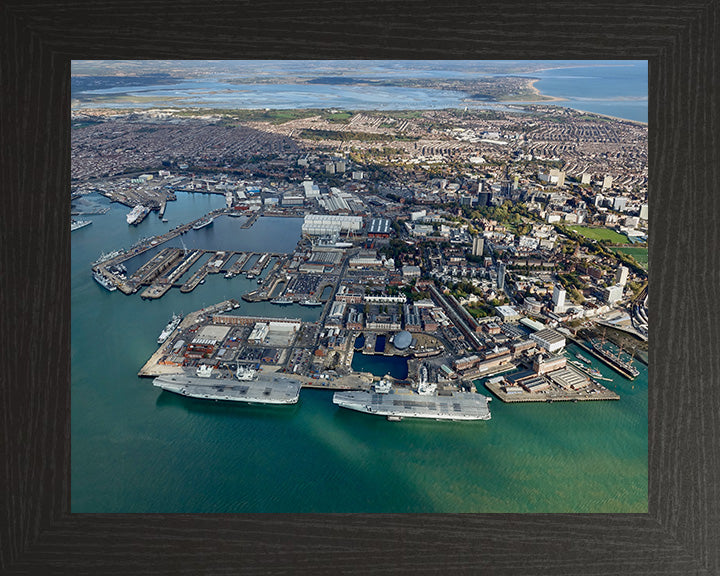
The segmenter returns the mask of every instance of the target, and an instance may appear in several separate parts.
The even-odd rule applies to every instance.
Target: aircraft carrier
[[[450,391],[434,392],[430,394],[424,394],[411,391],[397,390],[392,390],[386,393],[358,391],[352,392],[336,392],[333,397],[333,403],[341,407],[366,413],[386,416],[388,420],[397,421],[407,418],[426,418],[440,420],[467,421],[472,420],[489,420],[491,416],[488,404],[489,398],[478,393]]]
[[[154,379],[153,385],[167,391],[193,398],[265,404],[294,404],[298,401],[301,382],[290,377],[273,374],[260,374],[249,380],[222,378],[197,377],[185,375],[163,375]]]

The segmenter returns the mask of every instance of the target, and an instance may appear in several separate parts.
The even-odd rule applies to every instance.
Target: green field
[[[572,226],[568,228],[587,238],[597,240],[608,240],[614,244],[624,244],[629,242],[628,238],[624,235],[616,232],[610,229],[598,227]]]
[[[627,254],[631,256],[642,266],[647,269],[648,263],[648,247],[618,247],[612,249],[617,252],[621,252]]]

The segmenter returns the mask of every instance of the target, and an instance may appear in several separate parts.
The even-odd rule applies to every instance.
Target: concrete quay
[[[564,390],[550,389],[544,392],[524,392],[508,394],[501,389],[502,385],[498,382],[485,382],[485,387],[501,400],[507,403],[538,402],[544,402],[548,403],[557,402],[567,402],[607,400],[620,400],[619,395],[605,388],[598,385],[577,391],[568,391]]]

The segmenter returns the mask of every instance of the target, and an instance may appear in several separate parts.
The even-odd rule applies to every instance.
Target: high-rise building
[[[603,180],[602,185],[602,189],[604,190],[609,188],[612,187],[613,180],[612,176],[606,175]]]
[[[616,196],[613,200],[612,209],[616,211],[624,211],[626,207],[627,198],[623,196]]]
[[[640,206],[639,218],[642,220],[648,220],[648,204],[644,204]]]
[[[618,267],[616,272],[615,279],[616,284],[623,286],[625,286],[627,282],[629,269],[622,265]]]
[[[623,293],[623,287],[619,283],[604,289],[604,295],[606,300],[609,304],[613,304],[618,301],[622,299]]]
[[[565,302],[566,292],[560,285],[555,285],[553,291],[552,301],[554,306],[554,312],[559,313],[564,311],[565,307]]]
[[[505,274],[506,267],[504,263],[499,263],[498,267],[497,278],[497,289],[504,292]]]
[[[591,182],[591,175],[587,173],[583,173],[581,177],[581,184],[585,185],[586,184],[590,184]]]
[[[480,236],[476,236],[473,238],[472,255],[475,256],[480,256],[483,254],[484,246],[484,238]]]

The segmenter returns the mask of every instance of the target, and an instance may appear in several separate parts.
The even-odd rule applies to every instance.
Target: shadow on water
[[[156,401],[156,407],[161,409],[172,408],[181,408],[191,413],[207,415],[225,416],[261,419],[290,420],[299,412],[302,403],[302,399],[295,404],[271,406],[241,402],[199,399],[186,397],[162,390]]]

